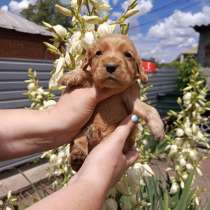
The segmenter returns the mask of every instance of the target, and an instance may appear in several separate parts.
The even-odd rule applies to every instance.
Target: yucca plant
[[[110,192],[104,205],[103,210],[157,210],[185,210],[189,209],[193,210],[197,210],[196,201],[196,191],[192,187],[193,177],[196,175],[192,173],[194,168],[199,171],[198,165],[201,159],[188,161],[188,156],[184,156],[187,161],[179,161],[185,153],[184,149],[188,151],[189,155],[197,157],[196,139],[192,138],[191,132],[198,132],[197,136],[201,135],[198,125],[203,121],[202,115],[209,105],[205,98],[206,91],[203,80],[200,80],[198,68],[195,66],[190,76],[188,85],[183,92],[184,98],[178,100],[182,110],[179,113],[171,112],[175,119],[173,130],[165,136],[167,140],[157,145],[154,140],[144,126],[140,125],[140,131],[137,146],[141,154],[141,159],[132,167],[127,172],[119,183]],[[67,8],[56,4],[56,10],[65,16],[71,16],[72,19],[71,26],[67,29],[60,25],[51,25],[45,22],[44,24],[52,34],[53,38],[51,43],[45,43],[49,51],[54,54],[57,58],[54,63],[49,84],[49,88],[45,90],[39,86],[36,74],[30,71],[28,83],[28,96],[33,103],[33,108],[40,109],[47,108],[55,103],[54,99],[53,90],[62,88],[57,85],[57,82],[64,73],[80,67],[84,55],[87,48],[102,36],[115,32],[126,34],[129,29],[129,24],[126,23],[126,19],[138,12],[137,5],[137,0],[130,0],[128,7],[115,21],[110,20],[110,6],[107,1],[103,0],[98,1],[94,0],[73,0]],[[68,161],[69,151],[69,146],[63,146],[55,150],[49,151],[42,156],[48,156],[51,167],[51,175],[63,178],[55,180],[54,185],[65,185],[68,181],[72,174]],[[172,163],[171,170],[176,171],[176,177],[170,177],[166,180],[162,178],[155,177],[154,173],[147,163],[159,153],[171,158]],[[141,90],[143,98],[145,97],[145,92]],[[183,144],[177,145],[182,139]],[[182,163],[182,168],[177,167]],[[206,138],[202,141],[206,144]],[[180,128],[184,131],[182,134]]]

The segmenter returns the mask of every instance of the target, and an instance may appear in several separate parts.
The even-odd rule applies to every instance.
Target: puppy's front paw
[[[74,88],[76,87],[85,86],[86,82],[87,83],[89,76],[87,73],[79,69],[75,69],[77,70],[73,70],[63,75],[63,77],[57,82],[61,85],[67,86],[68,89]]]
[[[164,125],[159,114],[156,110],[157,109],[153,109],[149,115],[148,120],[148,126],[151,132],[156,139],[161,140],[163,139],[165,134],[164,129]]]

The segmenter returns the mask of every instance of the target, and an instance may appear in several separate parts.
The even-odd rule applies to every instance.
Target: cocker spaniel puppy
[[[70,91],[72,88],[93,86],[93,84],[99,88],[121,89],[125,91],[109,98],[98,104],[93,115],[89,121],[84,127],[79,135],[74,140],[71,144],[70,155],[70,160],[73,170],[78,171],[90,151],[105,137],[110,134],[125,117],[131,113],[135,113],[146,121],[149,128],[154,137],[160,139],[164,136],[163,124],[156,109],[144,103],[139,100],[139,84],[136,82],[138,78],[143,82],[147,82],[147,77],[143,71],[140,58],[134,45],[126,35],[109,35],[98,40],[91,48],[87,50],[81,69],[70,72],[64,75],[60,82],[62,85],[66,85],[66,91]],[[127,140],[124,149],[125,152],[134,145],[135,135],[131,135]]]

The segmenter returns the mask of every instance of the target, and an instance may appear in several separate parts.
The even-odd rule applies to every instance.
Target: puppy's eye
[[[96,52],[96,56],[101,56],[102,55],[102,51],[99,50]]]
[[[124,56],[128,58],[132,58],[132,57],[131,53],[127,52],[124,52]]]

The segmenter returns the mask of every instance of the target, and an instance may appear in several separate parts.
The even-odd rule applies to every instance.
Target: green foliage
[[[158,66],[159,68],[164,67],[173,68],[178,71],[177,86],[180,91],[182,91],[186,86],[187,88],[188,83],[190,82],[190,78],[192,74],[192,70],[195,68],[199,69],[200,66],[199,65],[194,56],[187,56],[183,62],[181,62],[176,60],[171,62],[172,63],[168,63],[160,64]],[[199,74],[199,79],[204,79],[204,77],[200,71]]]
[[[139,194],[142,205],[140,209],[143,210],[170,210],[188,210],[186,209],[195,210],[199,208],[196,208],[196,204],[194,203],[195,191],[192,187],[192,182],[194,174],[192,173],[188,178],[186,182],[186,185],[184,189],[180,189],[176,194],[173,194],[169,193],[170,189],[170,187],[172,184],[169,179],[165,179],[162,177],[149,177],[145,179],[145,186],[142,187],[140,192]]]
[[[208,90],[205,86],[205,79],[203,79],[200,72],[199,67],[195,62],[191,60],[188,65],[184,64],[187,68],[192,67],[190,76],[188,78],[188,82],[187,86],[183,90],[183,97],[178,99],[177,101],[181,108],[181,111],[177,112],[177,113],[173,111],[169,112],[169,116],[174,120],[173,124],[172,129],[167,135],[169,144],[166,149],[168,152],[168,156],[171,161],[171,170],[176,171],[176,178],[178,183],[184,188],[184,184],[186,179],[194,168],[198,174],[201,174],[200,167],[200,162],[204,159],[204,154],[197,148],[198,144],[201,144],[207,148],[209,148],[207,134],[201,130],[200,125],[207,122],[207,119],[204,115],[205,112],[209,110],[210,104],[206,97]]]
[[[206,210],[210,210],[210,200],[209,198]]]
[[[185,88],[188,84],[190,81],[191,76],[192,74],[192,70],[195,68],[199,69],[199,65],[195,58],[191,57],[187,57],[182,63],[178,62],[174,63],[176,68],[178,71],[178,75],[177,84],[179,89],[181,90]],[[199,73],[199,79],[203,79],[203,77],[201,73]]]
[[[64,16],[55,11],[55,4],[59,4],[60,2],[60,0],[39,0],[33,5],[29,5],[29,7],[28,8],[23,10],[21,13],[24,17],[31,21],[41,25],[43,21],[47,22],[54,25],[59,24],[60,24],[66,27],[69,27],[71,22],[71,18]]]

